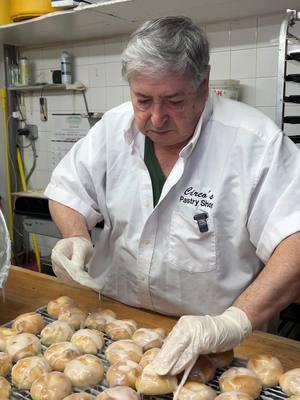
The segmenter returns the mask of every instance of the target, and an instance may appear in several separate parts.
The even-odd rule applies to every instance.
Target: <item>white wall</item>
[[[240,79],[241,87],[240,100],[259,109],[274,120],[275,116],[277,73],[278,43],[280,25],[284,15],[271,15],[207,25],[203,27],[207,32],[211,47],[211,80],[228,79]],[[87,86],[87,98],[90,110],[102,112],[129,99],[129,92],[127,84],[122,81],[121,74],[120,54],[126,43],[127,37],[106,40],[101,40],[94,42],[79,43],[73,46],[61,44],[57,47],[33,49],[23,49],[22,54],[27,56],[35,66],[34,76],[36,81],[43,82],[51,82],[51,70],[59,68],[61,50],[68,50],[74,57],[75,79]],[[26,114],[28,122],[37,124],[39,129],[39,138],[36,142],[39,156],[36,170],[31,178],[31,189],[43,189],[49,180],[51,172],[49,157],[50,142],[52,131],[51,112],[85,112],[83,99],[81,94],[74,95],[63,93],[57,95],[45,92],[48,101],[49,121],[45,122],[40,121],[39,114],[39,94],[25,96]],[[30,150],[26,150],[25,155],[26,166],[30,168],[32,157]],[[52,244],[44,241],[41,249],[43,253],[49,252]]]

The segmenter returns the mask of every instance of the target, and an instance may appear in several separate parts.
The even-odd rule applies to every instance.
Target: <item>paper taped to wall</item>
[[[76,142],[85,136],[90,128],[87,118],[82,118],[80,114],[52,114],[53,127],[52,131],[53,135],[51,139],[51,148],[50,167],[52,171],[55,168],[59,162],[72,147]]]

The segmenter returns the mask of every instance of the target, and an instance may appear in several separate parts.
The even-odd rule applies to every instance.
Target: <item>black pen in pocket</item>
[[[194,215],[193,219],[197,222],[198,226],[200,232],[203,233],[207,232],[209,230],[208,227],[207,218],[208,220],[208,213],[204,211],[203,211],[199,213],[195,215]]]

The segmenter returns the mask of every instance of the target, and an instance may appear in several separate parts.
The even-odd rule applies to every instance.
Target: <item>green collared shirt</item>
[[[151,178],[153,194],[153,206],[155,207],[159,200],[166,178],[156,157],[153,143],[149,137],[145,136],[144,160],[147,167]]]

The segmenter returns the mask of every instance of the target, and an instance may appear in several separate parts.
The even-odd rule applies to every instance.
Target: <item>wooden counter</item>
[[[5,292],[5,302],[0,301],[0,325],[11,320],[21,313],[32,311],[47,304],[49,300],[51,300],[63,295],[67,295],[75,299],[86,306],[91,311],[99,307],[112,309],[116,312],[119,318],[134,318],[141,326],[156,327],[161,327],[169,331],[176,322],[174,318],[167,317],[151,312],[127,306],[107,298],[99,298],[98,294],[89,289],[78,286],[73,286],[60,282],[57,278],[16,267],[12,267],[8,279]],[[255,353],[270,352],[279,358],[286,369],[300,367],[300,342],[261,332],[255,331],[251,336],[235,349],[235,356],[243,358],[247,358]]]

